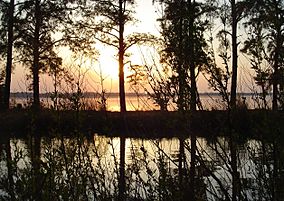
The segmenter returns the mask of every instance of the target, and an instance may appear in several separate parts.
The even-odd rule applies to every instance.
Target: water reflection
[[[44,137],[37,140],[30,137],[26,139],[11,139],[8,147],[6,142],[1,142],[0,181],[0,195],[2,200],[8,200],[12,199],[19,200],[73,200],[116,200],[118,196],[119,152],[119,139],[96,135],[88,139],[78,134],[71,138],[59,136],[55,138]],[[179,138],[172,139],[158,139],[154,140],[138,139],[126,139],[126,193],[129,200],[183,200],[191,188],[189,172],[190,164],[190,140],[185,138],[183,153],[181,153]],[[277,196],[282,195],[283,175],[283,151],[279,145],[258,140],[248,140],[238,144],[237,151],[239,182],[237,187],[239,200],[272,200]],[[232,173],[230,152],[228,141],[224,136],[209,140],[202,138],[197,138],[197,155],[195,192],[197,200],[230,200],[232,192]],[[40,142],[40,150],[35,149],[35,141]],[[179,167],[180,157],[184,157],[182,169]],[[6,150],[10,146],[10,153]],[[39,161],[34,159],[39,156]]]

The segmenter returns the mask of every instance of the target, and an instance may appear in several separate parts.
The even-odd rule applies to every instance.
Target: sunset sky
[[[98,60],[86,61],[86,63],[82,65],[82,71],[87,71],[84,82],[85,82],[84,88],[85,91],[96,92],[101,91],[100,82],[98,75],[101,66],[103,78],[105,78],[104,87],[108,92],[118,92],[118,66],[116,58],[117,52],[115,49],[101,44],[97,44],[97,48],[100,52],[100,56]],[[159,25],[156,20],[159,15],[159,4],[153,5],[151,0],[137,0],[136,17],[139,21],[134,25],[125,27],[125,35],[135,32],[145,33],[149,33],[159,36]],[[11,88],[12,92],[16,92],[27,91],[28,82],[26,79],[26,75],[28,71],[19,64],[15,64],[16,69],[14,71],[12,78],[12,83]],[[249,76],[250,70],[247,70],[245,59],[243,57],[239,63],[239,80],[242,84],[238,86],[240,92],[248,91],[250,90],[246,87],[246,83],[252,84],[251,76]],[[141,57],[141,49],[136,46],[129,49],[131,54],[132,54],[130,58],[132,64],[143,64]],[[50,92],[53,90],[51,79],[47,76],[41,76],[41,80],[40,85],[41,93]],[[205,92],[209,91],[207,83],[201,74],[198,79],[198,88],[200,92]],[[64,59],[66,65],[70,65],[71,61],[67,50],[64,48],[59,51],[59,55]],[[156,51],[150,48],[148,52],[144,47],[144,53],[149,55],[149,51]],[[125,66],[125,71],[126,77],[129,73],[128,70],[128,66]],[[129,87],[126,83],[126,91],[129,91]],[[238,58],[242,58],[241,54]]]
[[[116,58],[117,51],[110,47],[104,46],[106,45],[97,44],[97,47],[100,52],[100,56],[98,61],[90,61],[83,65],[84,68],[87,69],[86,84],[87,91],[99,90],[100,86],[98,86],[99,81],[97,73],[99,73],[99,66],[101,66],[103,76],[106,77],[105,88],[110,92],[118,92],[118,66]],[[126,27],[125,31],[125,35],[134,32],[149,33],[157,35],[159,34],[158,28],[158,23],[156,22],[157,16],[155,12],[155,6],[152,5],[152,0],[137,0],[136,17],[139,21],[135,25]],[[26,79],[26,75],[29,70],[18,64],[14,64],[15,68],[12,77],[12,81],[11,90],[14,92],[27,91],[28,82]],[[43,93],[48,91],[52,91],[53,88],[49,76],[41,76],[41,81],[40,86],[42,94]],[[131,50],[131,62],[137,64],[141,64],[140,53],[139,48],[133,47]],[[59,51],[59,55],[63,58],[65,62],[70,62],[67,48],[64,48]],[[127,73],[127,66],[125,72]]]

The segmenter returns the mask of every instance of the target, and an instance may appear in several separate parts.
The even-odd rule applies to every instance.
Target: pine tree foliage
[[[177,100],[174,101],[180,106],[177,107],[187,110],[190,108],[190,103],[185,101],[190,99],[191,90],[192,84],[190,80],[190,66],[194,66],[193,67],[197,73],[202,70],[209,59],[206,52],[207,45],[204,36],[205,29],[207,30],[209,23],[204,17],[206,13],[210,11],[210,7],[200,2],[190,1],[160,1],[164,7],[164,14],[160,20],[163,38],[164,40],[164,49],[162,52],[162,62],[168,64],[176,74],[172,77],[172,82],[178,85],[176,93]]]
[[[283,85],[284,53],[284,2],[280,0],[261,1],[248,1],[246,2],[250,9],[247,15],[247,19],[246,26],[248,30],[248,37],[244,44],[243,51],[251,56],[251,66],[256,72],[255,78],[256,84],[260,86],[262,90],[262,98],[264,102],[266,97],[272,86],[273,100],[272,108],[276,110],[280,107],[283,108]]]
[[[59,1],[50,1],[40,0],[32,1],[28,0],[19,3],[17,10],[15,29],[16,34],[15,41],[15,47],[18,55],[18,59],[28,67],[31,73],[28,78],[31,78],[33,82],[31,87],[34,95],[33,105],[38,108],[40,103],[39,98],[40,85],[39,80],[39,74],[48,72],[51,69],[59,68],[62,63],[62,59],[60,58],[55,50],[56,45],[65,40],[62,38],[56,38],[56,34],[62,31],[64,24],[68,22],[69,12],[68,6],[70,2],[65,0]]]

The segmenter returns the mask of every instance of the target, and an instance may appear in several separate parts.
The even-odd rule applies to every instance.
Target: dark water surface
[[[120,138],[112,138],[95,134],[88,139],[75,131],[73,137],[64,137],[57,133],[50,135],[55,137],[27,137],[27,139],[12,139],[1,141],[0,182],[0,200],[117,200],[119,184],[118,179],[119,172]],[[125,170],[126,194],[127,200],[183,200],[192,187],[190,183],[191,141],[187,139],[171,138],[173,139],[157,139],[153,140],[139,139],[126,139],[126,146],[125,151],[126,155]],[[280,201],[283,194],[284,167],[283,163],[284,155],[283,144],[277,141],[267,142],[259,140],[248,139],[236,142],[238,175],[237,194],[239,200],[272,200],[278,197]],[[218,137],[213,139],[197,138],[195,189],[195,199],[200,200],[223,200],[232,199],[232,165],[229,139],[224,137]]]

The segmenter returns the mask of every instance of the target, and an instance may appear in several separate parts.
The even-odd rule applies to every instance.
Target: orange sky
[[[109,92],[118,92],[118,65],[116,59],[117,50],[106,46],[100,45],[96,47],[100,50],[101,54],[98,61],[86,62],[86,64],[82,65],[82,70],[87,71],[85,79],[85,84],[84,90],[94,92],[101,90],[100,81],[98,74],[100,71],[99,65],[102,70],[102,74],[105,79],[104,84],[104,88]],[[159,35],[159,26],[156,20],[159,13],[154,11],[157,9],[157,5],[152,5],[152,0],[137,0],[136,18],[140,21],[133,26],[126,27],[125,31],[125,35],[134,32],[147,32],[151,33],[155,35]],[[24,68],[16,64],[16,69],[13,74],[12,79],[11,90],[14,92],[27,91],[28,83],[26,79],[26,75],[28,71]],[[41,76],[40,89],[42,93],[54,91],[53,90],[51,79],[47,76]],[[132,64],[143,64],[139,48],[135,47],[130,49],[132,55],[130,58]],[[207,83],[201,74],[198,79],[198,88],[200,92],[205,92],[209,91]],[[247,79],[242,68],[248,69],[240,62],[240,68],[239,81]],[[70,58],[68,58],[67,50],[63,48],[59,53],[65,61],[69,61],[70,63]],[[239,91],[247,91],[244,81],[243,84],[239,85]],[[129,74],[126,65],[125,69],[126,75]],[[129,87],[126,83],[126,91],[129,91]]]

